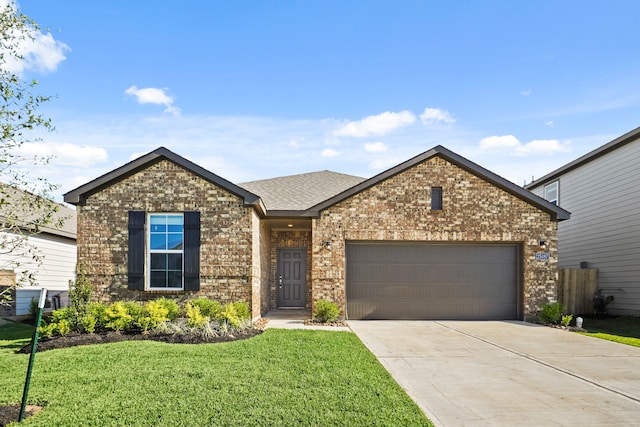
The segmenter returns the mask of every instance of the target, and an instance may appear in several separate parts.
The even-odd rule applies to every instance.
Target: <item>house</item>
[[[0,212],[4,228],[0,229],[0,241],[4,245],[0,251],[0,291],[11,288],[9,305],[0,305],[0,316],[21,316],[30,314],[30,304],[32,299],[38,299],[42,288],[46,288],[48,293],[48,310],[68,304],[69,281],[75,280],[76,258],[76,210],[59,204],[50,224],[41,225],[38,232],[34,233],[30,229],[38,203],[31,204],[30,200],[35,200],[39,197],[0,183],[3,202],[13,204],[12,212]],[[13,219],[21,225],[16,229],[4,227],[6,215],[16,215],[21,218]],[[5,249],[16,239],[25,242],[17,249]],[[35,282],[20,279],[26,274],[32,275]],[[24,208],[19,207],[22,203],[26,203]],[[58,221],[62,222],[62,226],[57,226]],[[15,283],[21,284],[15,289]]]
[[[609,313],[617,315],[640,315],[640,218],[638,214],[640,203],[638,180],[640,176],[640,127],[619,137],[527,185],[526,188],[571,212],[571,220],[558,225],[559,251],[559,268],[578,268],[585,266],[598,269],[599,287],[605,294],[615,296],[607,309]]]
[[[241,300],[249,302],[254,319],[274,308],[313,308],[313,302],[325,299],[336,302],[347,319],[521,319],[537,312],[541,304],[555,300],[557,276],[556,222],[570,218],[568,212],[439,145],[368,180],[327,171],[235,184],[162,147],[65,194],[65,201],[78,207],[78,261],[86,264],[88,277],[96,289],[96,297],[106,302],[122,299],[146,300],[166,296],[179,299],[203,295],[223,302]]]

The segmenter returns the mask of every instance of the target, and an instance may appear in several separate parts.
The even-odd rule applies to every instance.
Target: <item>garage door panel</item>
[[[374,244],[348,243],[347,248],[347,315],[351,319],[517,319],[518,280],[517,275],[517,247],[513,245],[445,245],[423,244]]]

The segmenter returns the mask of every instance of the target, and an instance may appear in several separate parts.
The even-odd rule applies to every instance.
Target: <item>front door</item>
[[[276,280],[278,303],[278,307],[305,307],[306,299],[306,249],[302,248],[297,248],[291,249],[287,248],[278,250],[278,270]]]

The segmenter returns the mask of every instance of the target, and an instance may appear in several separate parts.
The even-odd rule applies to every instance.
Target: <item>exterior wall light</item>
[[[322,241],[320,246],[328,250],[331,250],[331,242],[329,241]]]
[[[546,249],[547,247],[547,242],[544,240],[540,240],[539,243],[540,248],[542,249]]]

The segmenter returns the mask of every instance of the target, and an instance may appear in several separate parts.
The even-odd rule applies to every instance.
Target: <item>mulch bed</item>
[[[8,424],[12,422],[18,421],[21,406],[17,404],[18,405],[10,405],[0,406],[0,427],[3,427]],[[28,405],[25,408],[24,420],[30,416],[34,415],[44,408],[40,406]]]

